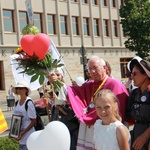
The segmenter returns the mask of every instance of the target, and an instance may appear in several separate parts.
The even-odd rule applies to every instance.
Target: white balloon
[[[59,121],[52,121],[46,126],[44,130],[38,131],[35,132],[30,135],[27,141],[27,146],[29,150],[69,150],[70,148],[70,134],[68,129],[66,125],[63,123]]]
[[[37,149],[36,148],[35,146],[37,145],[34,144],[36,141],[38,137],[41,133],[43,130],[39,130],[39,131],[34,132],[28,137],[27,142],[27,146],[29,150],[32,150],[34,149],[39,150]]]
[[[77,85],[81,86],[85,81],[83,77],[81,76],[79,76],[75,78],[75,83],[76,81]]]

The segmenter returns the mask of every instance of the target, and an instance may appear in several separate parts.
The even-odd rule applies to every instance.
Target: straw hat
[[[13,93],[18,94],[16,92],[16,88],[19,87],[24,87],[28,89],[28,95],[32,94],[31,93],[31,90],[28,85],[25,81],[21,81],[19,82],[18,82],[16,86],[12,88]]]

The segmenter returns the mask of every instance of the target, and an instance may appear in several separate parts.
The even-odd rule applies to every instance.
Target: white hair
[[[105,59],[103,59],[98,56],[91,56],[88,62],[88,65],[90,61],[94,60],[98,60],[100,65],[103,66],[107,65],[106,64],[104,60]]]

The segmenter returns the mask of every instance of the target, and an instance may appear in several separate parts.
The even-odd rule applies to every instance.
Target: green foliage
[[[21,72],[20,73],[26,74],[30,76],[32,76],[30,82],[34,82],[34,81],[38,80],[41,86],[44,82],[45,78],[46,78],[48,73],[53,72],[56,68],[64,66],[64,64],[62,64],[60,58],[59,60],[55,59],[52,58],[51,52],[47,52],[43,60],[39,60],[39,59],[36,55],[30,56],[23,51],[20,52],[16,54],[20,54],[20,57],[15,60],[18,62],[19,67],[15,69],[19,70],[17,69],[21,69],[20,68],[24,70]],[[22,30],[22,35],[31,34],[35,35],[39,33],[39,29],[35,26],[31,25],[26,25]],[[56,91],[60,89],[63,85],[64,84],[60,81],[58,80],[51,85],[53,90]]]
[[[14,140],[15,139],[11,139],[7,137],[0,137],[0,150],[18,150],[18,141]]]
[[[149,56],[150,50],[150,4],[148,0],[125,0],[123,6],[121,6],[119,11],[120,11],[121,23],[126,36],[128,36],[129,37],[127,41],[125,41],[125,47],[132,51],[135,51],[137,55],[143,58]]]
[[[35,82],[33,81],[39,80],[40,85],[42,85],[48,73],[53,72],[56,68],[64,66],[65,65],[61,63],[61,60],[53,59],[51,53],[52,52],[47,52],[47,53],[43,60],[39,60],[37,56],[36,55],[30,56],[29,56],[25,53],[23,51],[19,54],[21,54],[19,58],[15,59],[18,63],[19,67],[15,69],[19,70],[20,68],[24,70],[21,72],[20,73],[26,74],[30,76],[32,76],[30,82]],[[63,84],[58,82],[61,82],[59,81],[53,84],[55,90],[56,89],[60,89],[60,88]]]
[[[24,35],[29,34],[37,35],[36,34],[40,33],[39,29],[35,26],[31,25],[29,25],[25,26],[22,30],[22,34]]]

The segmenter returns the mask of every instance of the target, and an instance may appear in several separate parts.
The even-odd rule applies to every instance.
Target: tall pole
[[[85,57],[86,51],[86,50],[84,46],[82,46],[81,49],[82,62],[83,66],[84,80],[86,78],[85,71],[85,66],[87,61],[86,60],[86,55]]]
[[[27,12],[27,13],[29,20],[29,24],[32,25],[33,25],[33,11],[32,7],[31,0],[27,0],[25,1]]]

